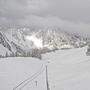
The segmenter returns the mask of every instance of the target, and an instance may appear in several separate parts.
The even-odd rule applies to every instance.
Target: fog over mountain
[[[11,26],[15,25],[19,25],[23,26],[24,25],[29,26],[31,24],[40,25],[40,26],[44,25],[49,26],[54,26],[52,25],[58,26],[64,30],[68,31],[77,32],[81,34],[90,36],[90,12],[89,14],[90,6],[90,1],[88,0],[67,0],[69,1],[63,0],[32,0],[4,0],[0,0],[0,25],[2,26],[7,25]]]

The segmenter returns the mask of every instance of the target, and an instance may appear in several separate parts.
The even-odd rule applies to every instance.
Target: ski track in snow
[[[46,73],[44,69],[43,67],[42,69],[42,65],[46,65],[47,61],[48,62],[47,67],[48,65],[48,78],[49,86],[50,90],[90,90],[90,56],[86,56],[85,51],[86,53],[86,47],[82,48],[66,50],[61,50],[49,53],[42,55],[42,60],[38,60],[33,58],[11,58],[1,59],[0,64],[0,81],[1,87],[0,85],[0,90],[35,90],[47,90],[46,77]]]
[[[47,60],[47,57],[49,61],[48,68],[49,78],[49,82],[50,90],[90,90],[90,84],[89,86],[90,80],[90,56],[86,56],[85,51],[86,53],[86,47],[82,48],[74,49],[69,50],[57,51],[54,53],[48,53],[47,55],[43,55],[44,60]]]
[[[46,88],[46,76],[45,67],[46,63],[45,65],[46,62],[43,62],[37,59],[29,58],[5,58],[7,59],[2,59],[0,62],[0,81],[1,87],[0,85],[0,90],[29,90],[27,89],[34,90],[46,90],[47,86]],[[37,86],[36,84],[37,81]]]

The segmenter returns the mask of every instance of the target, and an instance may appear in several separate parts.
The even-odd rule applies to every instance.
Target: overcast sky
[[[84,27],[84,30],[81,31],[88,32],[89,34],[90,30],[90,0],[0,0],[0,24],[6,24],[11,23],[12,25],[12,23],[16,24],[14,23],[21,24],[28,24],[32,22],[34,23],[38,23],[38,21],[40,25],[42,23],[55,24],[59,24],[64,27],[64,25],[66,25],[65,27],[69,26],[69,27],[71,26],[69,25],[74,26],[74,29],[78,29],[76,27],[80,27],[81,30],[81,28],[83,29]]]

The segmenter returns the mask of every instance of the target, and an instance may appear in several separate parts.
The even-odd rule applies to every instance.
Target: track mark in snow
[[[20,84],[13,88],[13,90],[22,90],[27,84],[31,82],[35,79],[40,75],[42,74],[42,71],[43,73],[46,68],[45,65],[42,65],[40,69],[40,70],[30,77],[20,83]]]

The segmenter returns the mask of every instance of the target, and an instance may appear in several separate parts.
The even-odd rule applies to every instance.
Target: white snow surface
[[[46,90],[47,87],[46,86],[45,69],[43,69],[42,73],[40,70],[43,68],[45,68],[45,62],[43,62],[39,60],[31,58],[7,58],[5,59],[1,59],[0,62],[0,90]],[[27,80],[24,84],[22,82],[24,81]],[[18,86],[19,85],[21,86]]]
[[[74,49],[67,50],[63,50],[57,51],[54,53],[48,53],[45,55],[43,55],[43,59],[46,60],[50,61],[49,62],[48,67],[48,72],[49,84],[50,90],[90,90],[90,56],[86,56],[85,51],[86,53],[86,47],[82,48]]]
[[[48,60],[48,65],[47,63],[48,69],[48,76],[49,86],[50,90],[90,90],[90,56],[86,56],[86,48],[88,47],[84,47],[84,48],[71,49],[65,50],[61,50],[45,54],[42,55],[42,60],[40,60],[32,58],[27,57],[23,58],[12,58],[0,59],[0,90],[12,90],[23,81],[30,77],[39,71],[42,66],[42,65],[46,65],[46,64]],[[16,89],[13,90],[47,90],[46,81],[46,71],[43,71],[39,76],[32,81],[25,85],[24,84],[24,88],[23,85],[22,85]]]

